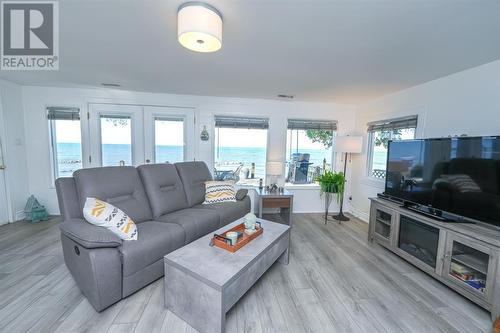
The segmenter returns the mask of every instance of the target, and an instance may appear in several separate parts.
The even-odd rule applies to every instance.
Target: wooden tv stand
[[[370,219],[368,240],[378,243],[427,273],[490,312],[493,320],[500,316],[500,230],[480,223],[475,224],[453,223],[441,222],[404,208],[398,203],[379,198],[371,198]],[[485,284],[476,282],[484,278]]]

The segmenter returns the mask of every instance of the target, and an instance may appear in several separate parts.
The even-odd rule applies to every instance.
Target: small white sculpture
[[[249,213],[244,216],[244,221],[245,229],[250,231],[254,231],[255,230],[256,220],[257,219],[255,215],[251,213]]]

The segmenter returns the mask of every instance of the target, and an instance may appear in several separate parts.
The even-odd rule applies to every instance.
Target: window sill
[[[313,190],[319,190],[320,188],[319,184],[314,183],[306,184],[298,184],[286,183],[284,187],[285,189],[290,190],[302,189]]]

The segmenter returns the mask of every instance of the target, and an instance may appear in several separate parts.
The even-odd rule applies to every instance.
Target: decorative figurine
[[[249,213],[244,216],[244,218],[245,232],[249,233],[253,233],[255,231],[256,219],[257,219],[255,215],[251,213]]]
[[[208,141],[209,139],[209,134],[207,130],[205,125],[204,125],[200,135],[200,139],[203,141]]]

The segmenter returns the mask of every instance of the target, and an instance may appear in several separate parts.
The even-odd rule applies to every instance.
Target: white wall
[[[371,121],[386,119],[407,115],[418,114],[418,126],[416,135],[421,138],[440,137],[465,134],[471,136],[494,135],[500,135],[500,60],[461,72],[383,97],[359,106],[357,110],[356,123],[356,132],[365,136],[365,153],[353,158],[353,180],[351,209],[355,214],[364,219],[368,219],[369,205],[369,198],[383,191],[384,187],[383,182],[367,178],[366,143],[366,124]]]
[[[1,125],[3,122],[3,127],[0,131],[2,138],[4,153],[6,190],[7,194],[8,217],[10,222],[24,218],[24,207],[29,194],[28,187],[27,166],[23,110],[22,87],[16,84],[2,80],[0,80],[0,117],[2,118]]]
[[[213,141],[214,135],[213,116],[223,114],[266,117],[270,119],[268,154],[268,161],[285,161],[286,131],[286,118],[337,119],[340,134],[350,132],[354,129],[355,111],[353,106],[337,104],[286,102],[266,100],[159,94],[132,92],[118,90],[42,87],[23,87],[23,93],[25,116],[25,127],[27,147],[26,155],[28,159],[29,190],[54,214],[58,212],[56,195],[51,179],[49,152],[49,136],[44,107],[51,105],[75,106],[86,112],[89,103],[105,103],[189,107],[194,107],[197,120],[194,141],[196,159],[206,161],[209,166],[213,165]],[[317,188],[310,190],[296,189],[298,197],[295,201],[295,212],[321,212],[324,208]],[[198,138],[204,125],[211,134],[211,141],[203,142]],[[332,204],[332,211],[338,209]]]

